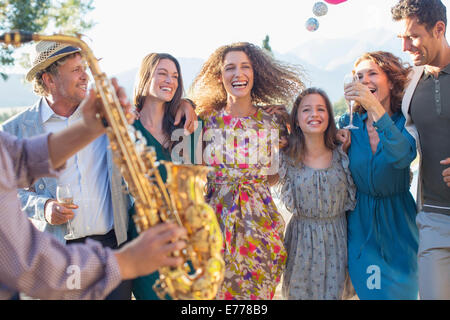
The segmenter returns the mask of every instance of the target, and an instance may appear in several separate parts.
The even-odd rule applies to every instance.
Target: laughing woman
[[[215,136],[206,145],[204,156],[206,164],[211,165],[215,170],[208,175],[207,192],[207,201],[215,209],[224,238],[225,279],[216,299],[272,299],[286,262],[286,252],[283,243],[284,222],[272,199],[269,188],[270,175],[278,170],[275,160],[278,153],[265,149],[270,133],[277,132],[275,143],[271,144],[274,150],[278,148],[278,133],[286,134],[286,126],[278,117],[265,112],[260,106],[292,103],[296,94],[304,87],[300,79],[301,71],[276,61],[262,49],[249,43],[237,43],[218,48],[205,63],[192,85],[192,97],[196,104],[205,123],[203,140],[208,140],[208,136]],[[273,161],[265,160],[271,157]]]
[[[134,90],[134,104],[139,114],[133,125],[142,135],[146,139],[147,145],[155,148],[157,159],[161,160],[182,162],[184,158],[194,163],[194,133],[187,138],[182,139],[181,143],[188,143],[184,150],[190,150],[190,155],[179,155],[172,152],[179,141],[172,140],[172,135],[175,130],[182,130],[178,136],[183,136],[184,129],[193,132],[193,123],[197,119],[190,103],[182,98],[183,92],[183,84],[179,62],[173,56],[163,53],[152,53],[143,58]],[[137,300],[158,300],[157,296],[151,287],[159,277],[158,271],[150,275],[133,280],[133,293]],[[137,237],[137,230],[130,217],[134,214],[134,209],[130,210],[129,238]],[[167,178],[167,172],[164,165],[157,167],[164,183]],[[186,120],[181,118],[181,114],[186,114]]]
[[[356,208],[348,213],[348,266],[351,279],[359,299],[418,299],[418,269],[417,265],[418,231],[415,223],[416,209],[414,200],[409,190],[410,182],[410,164],[416,156],[416,144],[414,138],[404,129],[405,119],[401,111],[401,102],[410,69],[402,64],[401,60],[390,53],[379,51],[364,54],[356,61],[353,72],[358,76],[359,81],[345,88],[345,99],[354,100],[358,106],[354,115],[354,124],[359,128],[351,130],[351,143],[348,153],[350,161],[350,168],[357,190],[357,201]],[[341,128],[349,123],[349,116],[345,115],[340,120]]]

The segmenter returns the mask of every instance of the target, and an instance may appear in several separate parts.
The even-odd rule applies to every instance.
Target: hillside
[[[0,108],[9,107],[19,107],[32,105],[35,101],[36,97],[32,90],[32,86],[28,83],[24,83],[24,76],[20,74],[8,74],[9,77],[7,81],[0,80]]]
[[[305,69],[307,76],[304,83],[308,86],[317,86],[323,88],[329,95],[332,102],[338,101],[342,96],[342,83],[344,75],[351,70],[355,59],[364,52],[378,50],[389,51],[409,62],[407,55],[401,52],[401,44],[391,30],[379,29],[373,31],[370,38],[365,34],[361,34],[357,41],[348,38],[336,39],[320,39],[299,44],[293,49],[285,53],[274,52],[275,58],[294,64],[299,64]],[[11,107],[31,105],[36,99],[29,84],[23,85],[22,80],[23,76],[12,74],[7,82],[0,80],[0,107]],[[181,66],[186,91],[200,69],[203,60],[198,58],[181,58],[179,60]],[[135,79],[139,63],[137,61],[136,68],[110,76],[116,76],[131,98]]]

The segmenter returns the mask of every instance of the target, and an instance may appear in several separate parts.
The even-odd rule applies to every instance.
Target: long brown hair
[[[149,87],[157,66],[161,59],[168,59],[175,63],[178,74],[178,86],[172,100],[164,103],[164,109],[165,109],[162,128],[165,136],[165,140],[163,143],[164,147],[167,143],[169,151],[171,151],[173,146],[176,142],[170,140],[172,133],[175,129],[183,127],[185,119],[182,120],[179,125],[175,126],[174,124],[175,116],[181,104],[181,99],[184,91],[180,65],[176,58],[169,54],[165,53],[151,53],[144,57],[141,64],[135,84],[133,101],[136,108],[140,111],[149,92]]]
[[[296,164],[302,163],[305,152],[305,137],[303,132],[298,124],[298,111],[303,98],[311,94],[318,94],[324,99],[329,119],[328,121],[328,125],[324,133],[324,139],[325,145],[328,149],[333,150],[337,147],[338,144],[336,138],[337,129],[335,123],[332,105],[328,96],[322,89],[313,87],[305,90],[299,94],[294,103],[289,119],[291,131],[289,137],[289,145],[284,151],[294,162]]]
[[[279,104],[290,105],[297,92],[301,91],[304,87],[302,80],[303,76],[303,72],[299,66],[289,65],[274,59],[269,53],[253,44],[245,42],[241,42],[219,47],[208,59],[203,65],[199,73],[194,80],[190,89],[190,95],[197,105],[200,115],[206,115],[215,110],[221,110],[226,106],[227,100],[227,94],[222,83],[218,81],[221,77],[225,57],[227,53],[234,51],[242,51],[247,55],[251,63],[254,74],[254,82],[251,94],[253,104],[258,105],[268,105]]]
[[[408,82],[408,75],[411,69],[411,68],[408,64],[401,61],[402,60],[391,53],[383,51],[377,51],[373,52],[367,52],[357,59],[354,65],[355,69],[362,61],[369,60],[377,64],[386,75],[392,85],[392,89],[390,91],[390,108],[393,113],[401,110],[401,105],[404,91]],[[362,106],[355,102],[354,112],[364,113],[366,110]],[[355,73],[354,69],[352,73]]]

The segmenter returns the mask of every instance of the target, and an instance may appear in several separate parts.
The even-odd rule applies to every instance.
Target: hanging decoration
[[[311,32],[312,32],[316,31],[319,27],[319,23],[317,19],[311,17],[311,18],[308,19],[305,25],[306,29]]]
[[[313,14],[318,17],[326,15],[328,11],[328,9],[327,5],[323,2],[319,1],[321,2],[316,2],[313,7]]]
[[[342,3],[348,1],[346,0],[323,0],[326,2],[330,4],[334,4],[333,5]]]
[[[323,0],[327,3],[320,1],[315,3],[313,7],[313,13],[315,16],[320,17],[325,16],[328,12],[328,8],[326,3],[330,4],[335,5],[348,1],[346,0]],[[317,19],[312,17],[306,21],[305,26],[308,31],[312,32],[316,31],[319,27],[319,23]]]

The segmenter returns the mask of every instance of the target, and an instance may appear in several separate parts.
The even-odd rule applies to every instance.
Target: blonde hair
[[[251,94],[253,104],[258,105],[272,105],[277,104],[290,105],[294,99],[295,95],[305,87],[302,81],[303,73],[300,67],[286,64],[275,59],[264,50],[250,43],[244,42],[240,42],[229,45],[222,46],[217,49],[203,65],[200,72],[194,80],[189,91],[189,94],[196,104],[199,115],[207,115],[214,111],[221,110],[226,106],[227,100],[227,93],[223,85],[219,80],[222,73],[224,60],[227,53],[234,51],[242,51],[247,55],[251,63],[254,74],[254,82]]]

